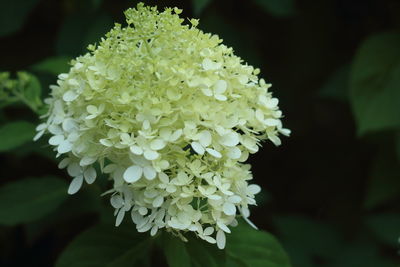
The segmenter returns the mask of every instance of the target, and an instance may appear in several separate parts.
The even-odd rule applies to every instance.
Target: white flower
[[[228,197],[223,205],[223,212],[227,215],[229,216],[237,214],[236,213],[236,204],[240,203],[241,202],[241,198],[238,196],[233,195],[235,196],[230,196]]]
[[[97,176],[97,172],[93,166],[81,166],[78,162],[72,161],[70,157],[69,159],[68,157],[62,160],[59,164],[59,168],[63,168],[67,167],[68,174],[72,177],[74,177],[68,189],[68,194],[75,194],[80,189],[85,179],[86,183],[90,184],[94,183],[95,180]]]
[[[85,119],[90,120],[95,118],[99,116],[104,110],[105,106],[104,104],[100,104],[99,107],[92,105],[88,105],[86,108],[87,111],[89,115],[85,117]]]
[[[131,158],[134,165],[131,166],[127,168],[123,175],[124,180],[128,183],[133,183],[137,181],[144,175],[145,178],[149,180],[153,180],[157,175],[156,171],[152,166],[150,161],[140,156],[135,156],[134,154]]]
[[[172,182],[170,182],[168,175],[165,175],[167,174],[161,172],[161,173],[158,174],[158,176],[161,182],[158,186],[161,189],[166,190],[168,193],[172,193],[176,192],[177,188]]]
[[[202,89],[202,92],[207,96],[212,96],[216,99],[220,101],[226,101],[227,99],[227,98],[224,94],[227,89],[227,82],[224,80],[219,80],[212,86],[214,87],[210,88],[206,86]]]
[[[139,3],[137,9],[126,10],[127,27],[123,28],[119,23],[96,45],[90,45],[88,53],[73,60],[70,72],[58,76],[57,85],[50,86],[52,96],[44,101],[49,107],[49,112],[43,117],[48,119],[37,127],[36,140],[46,132],[51,134],[49,144],[58,152],[56,156],[65,155],[58,167],[66,169],[72,180],[68,190],[68,194],[75,194],[82,186],[84,181],[89,184],[95,181],[98,170],[112,180],[112,187],[104,194],[111,194],[110,203],[115,210],[116,226],[120,225],[128,212],[138,231],[154,235],[161,229],[172,232],[184,239],[185,232],[193,232],[202,239],[223,248],[226,241],[225,233],[230,233],[230,228],[236,224],[235,216],[241,216],[251,224],[249,206],[256,204],[254,195],[260,191],[260,187],[249,183],[252,178],[249,165],[244,163],[250,154],[257,152],[262,141],[269,140],[276,145],[282,143],[278,135],[289,135],[290,131],[282,126],[282,113],[278,107],[278,100],[268,91],[271,85],[258,78],[259,70],[246,64],[216,36],[204,33],[197,28],[197,20],[190,20],[191,25],[184,25],[178,15],[180,10],[167,8],[163,13]]]
[[[203,232],[203,228],[202,230],[201,226],[198,226],[198,236],[204,240],[212,244],[216,243],[216,240],[212,237],[211,236],[214,232],[214,228],[212,227],[207,227]]]
[[[211,145],[212,141],[212,137],[210,132],[205,130],[197,134],[193,139],[194,140],[191,144],[192,147],[197,154],[203,155],[206,151],[211,155],[217,158],[221,158],[222,156],[220,152],[208,147]]]

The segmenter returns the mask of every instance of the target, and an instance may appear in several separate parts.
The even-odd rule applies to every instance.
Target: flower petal
[[[208,96],[212,96],[213,94],[212,90],[211,90],[208,88],[203,88],[201,89],[204,95]]]
[[[84,172],[84,176],[85,180],[88,184],[92,184],[95,180],[97,175],[96,172],[96,170],[92,167],[87,168]]]
[[[203,147],[200,143],[196,142],[193,142],[192,141],[191,146],[195,152],[201,155],[203,155],[205,151]]]
[[[216,94],[222,94],[226,91],[227,87],[227,82],[224,80],[219,80],[215,83],[214,88],[214,90]]]
[[[153,207],[161,207],[162,203],[163,205],[164,200],[163,196],[157,196],[152,203]]]
[[[145,166],[143,169],[143,171],[145,178],[149,180],[153,180],[156,177],[157,173],[153,167],[151,166]]]
[[[65,158],[59,162],[58,167],[58,168],[62,169],[68,166],[71,161],[71,159],[67,157]]]
[[[143,154],[143,149],[140,147],[136,145],[133,145],[130,147],[130,151],[134,154],[139,155]]]
[[[75,100],[78,96],[78,94],[72,90],[68,90],[70,91],[65,92],[63,96],[63,100],[67,102],[70,102]]]
[[[256,184],[252,184],[247,187],[247,192],[254,195],[259,193],[261,191],[261,187],[258,185]]]
[[[198,139],[200,144],[204,147],[206,147],[210,145],[212,141],[212,137],[210,132],[205,130],[203,131],[201,131],[198,135]]]
[[[68,189],[68,194],[72,195],[79,191],[83,183],[83,177],[84,176],[80,175],[76,177],[71,181],[71,182]]]
[[[133,183],[139,180],[142,176],[143,171],[142,167],[135,165],[132,166],[126,169],[123,175],[124,180],[129,183]]]
[[[225,233],[221,230],[220,229],[217,233],[216,238],[217,245],[219,249],[223,249],[225,248],[226,240]]]
[[[210,148],[206,148],[206,151],[211,155],[216,158],[220,158],[222,157],[221,153],[215,150]]]
[[[227,233],[231,233],[231,230],[223,223],[219,220],[217,222],[217,226],[222,230]]]
[[[230,202],[225,202],[223,206],[223,211],[226,215],[230,216],[235,214],[236,212],[236,208],[234,204]]]
[[[241,150],[237,147],[230,147],[228,151],[227,156],[232,159],[239,159],[241,156]]]
[[[96,158],[87,156],[85,156],[81,159],[79,164],[82,166],[87,166],[93,164],[96,160]]]
[[[122,222],[125,215],[125,210],[121,208],[118,213],[116,219],[115,226],[119,226]]]
[[[64,135],[54,135],[56,136],[52,136],[49,140],[49,144],[55,146],[61,144],[64,140],[65,139]]]
[[[148,149],[150,150],[146,150],[144,153],[144,157],[148,160],[154,160],[158,158],[159,157],[159,153],[155,151]]]
[[[78,175],[82,174],[82,169],[77,162],[73,162],[68,165],[67,170],[68,174],[72,177],[78,176]]]
[[[227,99],[228,98],[224,95],[220,94],[215,94],[214,98],[215,96],[215,100],[216,99],[220,101],[226,101]]]
[[[207,58],[205,58],[202,62],[202,66],[204,70],[210,70],[214,69],[214,63],[211,59]]]
[[[73,146],[68,140],[64,140],[64,141],[60,143],[57,149],[58,153],[62,154],[65,153],[66,153],[72,150],[72,146]]]
[[[122,207],[124,203],[123,199],[120,194],[119,196],[117,193],[117,195],[113,195],[110,199],[110,202],[112,206],[113,207],[117,209],[121,208]]]
[[[166,144],[164,140],[160,139],[157,139],[153,140],[150,144],[150,148],[153,150],[160,150],[165,147]]]
[[[233,147],[237,145],[239,142],[239,138],[238,134],[234,132],[231,132],[226,134],[222,136],[221,135],[220,143],[224,145],[229,147]]]
[[[179,129],[177,130],[170,136],[169,141],[173,142],[177,140],[182,134],[183,133],[182,129]]]

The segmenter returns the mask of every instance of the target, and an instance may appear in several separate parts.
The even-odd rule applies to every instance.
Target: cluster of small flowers
[[[45,100],[49,107],[46,122],[38,126],[36,139],[46,132],[53,134],[49,142],[59,154],[67,156],[59,163],[59,168],[65,168],[73,178],[67,193],[74,194],[81,188],[83,181],[89,184],[94,182],[98,172],[107,174],[113,182],[113,188],[106,193],[111,194],[111,204],[115,209],[116,225],[120,224],[127,212],[140,233],[148,231],[154,236],[161,227],[185,239],[184,232],[192,231],[201,238],[221,248],[225,247],[225,233],[231,232],[229,227],[237,223],[235,216],[242,216],[247,222],[250,214],[248,206],[256,204],[254,197],[261,189],[258,185],[248,183],[252,178],[249,165],[243,163],[251,153],[257,152],[261,140],[269,139],[276,145],[281,144],[278,134],[289,135],[290,131],[281,127],[282,114],[277,105],[279,100],[272,97],[264,80],[257,77],[259,70],[245,64],[215,35],[205,33],[197,28],[198,21],[193,19],[186,26],[178,15],[182,10],[168,8],[159,13],[155,7],[149,7],[139,4],[136,9],[128,9],[125,13],[128,25],[124,27],[118,24],[98,44],[89,46],[89,53],[74,60],[69,73],[60,75],[56,85],[52,86],[51,97]]]

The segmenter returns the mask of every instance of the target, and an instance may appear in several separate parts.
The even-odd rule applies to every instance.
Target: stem
[[[151,49],[146,39],[144,38],[142,39],[145,45],[147,51],[152,58],[154,58],[153,54],[152,53]]]

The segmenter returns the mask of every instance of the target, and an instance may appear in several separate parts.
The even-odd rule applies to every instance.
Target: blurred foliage
[[[212,1],[213,0],[193,0],[192,2],[193,12],[195,16],[200,16],[201,14],[204,10]]]
[[[265,9],[266,12],[273,16],[280,17],[288,17],[294,14],[295,12],[295,4],[293,0],[254,0],[261,8]]]
[[[91,266],[101,266],[118,267],[133,266],[142,260],[146,259],[148,248],[149,250],[150,240],[144,238],[145,236],[134,231],[129,227],[120,227],[116,229],[112,226],[108,225],[97,225],[79,235],[77,238],[72,241],[59,258],[56,264],[57,267],[78,266],[76,267]]]
[[[30,69],[33,71],[40,73],[50,74],[56,76],[57,76],[61,73],[65,73],[68,72],[69,68],[69,64],[70,58],[65,56],[61,56],[57,57],[53,57],[47,58],[42,61],[41,61],[36,64],[32,65]]]
[[[399,88],[400,82],[400,33],[394,32],[388,32],[374,35],[365,40],[359,49],[353,63],[350,84],[350,96],[352,105],[356,119],[359,135],[372,131],[391,129],[400,127],[400,118],[399,114],[400,100],[400,92]]]
[[[0,36],[7,35],[15,32],[21,28],[25,21],[27,17],[34,7],[38,4],[39,0],[16,0],[12,1],[0,1]]]
[[[0,151],[2,152],[10,150],[18,147],[23,144],[31,141],[35,134],[35,125],[29,122],[25,121],[14,121],[4,125],[0,129],[0,139],[3,141],[0,145]]]
[[[367,182],[366,193],[364,203],[365,208],[370,209],[376,208],[383,205],[389,201],[394,200],[400,195],[400,167],[397,160],[396,156],[393,152],[384,150],[378,154],[371,167],[369,180]]]
[[[348,86],[350,73],[350,66],[347,64],[342,66],[334,72],[321,89],[320,94],[323,97],[330,98],[336,100],[345,102],[348,101],[348,94],[349,90]]]
[[[61,0],[0,0],[0,70],[5,72],[0,73],[0,160],[1,164],[0,209],[0,266],[271,266],[290,266],[287,253],[293,266],[306,267],[392,267],[400,265],[398,257],[400,226],[400,2],[395,0],[322,0],[274,0],[230,1],[202,0],[180,1],[143,1],[161,6],[177,6],[184,9],[183,17],[200,17],[200,29],[219,34],[246,62],[261,68],[262,76],[274,85],[272,90],[279,99],[285,115],[284,124],[294,132],[280,149],[266,143],[260,152],[250,158],[255,179],[264,189],[252,216],[256,225],[269,232],[254,230],[242,223],[228,237],[225,252],[192,237],[185,244],[165,232],[154,238],[134,232],[130,222],[115,229],[111,210],[100,196],[107,186],[105,177],[72,197],[67,197],[66,190],[70,178],[57,168],[54,152],[50,150],[44,139],[32,144],[34,128],[38,123],[38,115],[46,111],[42,102],[59,73],[68,71],[70,60],[84,53],[88,44],[96,42],[117,22],[123,22],[123,11],[137,3],[131,0]]]
[[[41,86],[39,81],[34,75],[24,72],[17,72],[17,79],[11,79],[9,72],[4,72],[0,74],[0,106],[6,106],[19,101],[24,103],[36,113],[40,113],[40,108],[41,110],[43,104],[41,100]]]
[[[44,177],[42,178],[28,178],[9,183],[6,185],[0,188],[0,223],[7,225],[14,225],[31,222],[41,218],[45,215],[56,209],[67,197],[65,193],[66,187],[65,181],[52,177]]]
[[[99,224],[82,233],[71,242],[61,255],[56,263],[56,267],[69,266],[111,266],[158,266],[151,257],[154,249],[163,250],[165,259],[169,266],[173,267],[208,266],[212,267],[223,266],[260,266],[280,267],[291,266],[287,256],[275,238],[265,232],[260,232],[242,224],[229,236],[226,251],[219,251],[212,245],[191,236],[186,244],[178,238],[168,233],[159,233],[157,237],[150,238],[145,234],[134,231],[128,222],[117,228],[112,225],[106,224]]]
[[[257,231],[245,224],[245,221],[240,221],[239,224],[228,237],[226,251],[228,257],[232,258],[231,262],[228,266],[232,266],[262,267],[266,266],[275,267],[287,267],[291,266],[286,254],[283,250],[281,246],[274,237],[270,234],[261,230]]]
[[[399,226],[400,222],[400,214],[391,214],[387,213],[383,214],[374,215],[370,216],[367,220],[367,224],[373,232],[377,239],[378,239],[389,246],[397,247],[398,243],[398,238],[400,235],[400,230]]]

